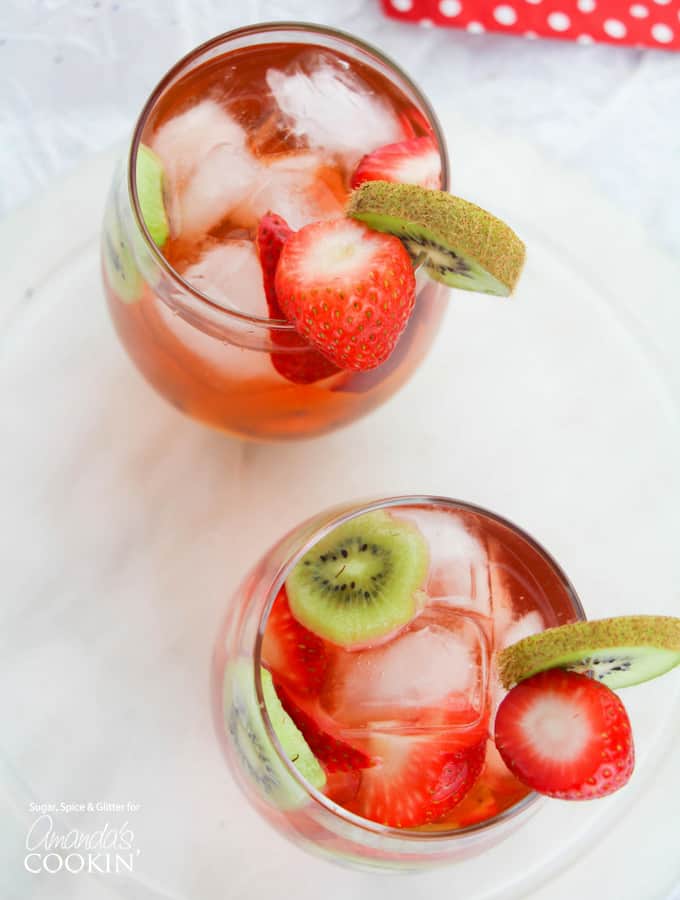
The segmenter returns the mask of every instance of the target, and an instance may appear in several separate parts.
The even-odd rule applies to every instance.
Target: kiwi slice
[[[105,215],[102,233],[102,259],[107,281],[111,288],[119,299],[126,303],[132,303],[140,297],[143,287],[143,279],[136,264],[129,241],[124,236],[124,230],[119,215],[116,202],[115,189],[110,196]]]
[[[423,595],[419,590],[426,578],[429,562],[427,545],[421,533],[414,525],[394,518],[383,510],[359,516],[338,527],[314,546],[293,569],[286,582],[290,608],[294,616],[312,632],[336,644],[347,647],[362,645],[383,637],[409,622],[419,610]]]
[[[277,754],[264,725],[255,690],[253,665],[243,659],[229,665],[225,671],[223,696],[225,729],[232,739],[240,762],[250,783],[270,802],[282,809],[288,809],[301,805],[307,799],[304,791],[292,778]],[[319,790],[323,788],[326,780],[324,772],[298,728],[282,707],[275,690],[270,673],[262,667],[261,673],[264,704],[275,733],[284,751],[306,781]]]
[[[517,683],[539,672],[553,668],[562,668],[586,674],[614,689],[621,688],[649,680],[665,673],[680,663],[680,618],[646,615],[637,615],[574,623],[550,629],[523,639],[499,653],[498,668],[502,684],[508,689]]]
[[[452,287],[500,296],[509,296],[515,288],[525,260],[525,245],[508,225],[476,205],[442,191],[427,189],[417,185],[371,181],[363,184],[351,194],[346,214],[376,230],[392,234],[400,238],[414,259],[425,257],[424,264],[426,271],[431,277]]]
[[[137,259],[142,259],[148,252],[130,212],[127,223],[123,223],[117,201],[116,182],[114,180],[105,215],[102,238],[102,259],[108,282],[115,293],[123,302],[130,303],[135,302],[141,296],[144,280],[139,270]],[[163,171],[161,161],[146,145],[140,144],[138,149],[136,173],[138,196],[143,217],[152,238],[160,248],[164,245],[169,235],[169,227],[163,201]],[[136,244],[133,250],[132,241]]]
[[[140,144],[137,151],[136,170],[136,181],[138,198],[143,218],[149,232],[155,243],[162,248],[169,235],[169,224],[165,209],[163,197],[163,167],[160,158],[146,145]]]

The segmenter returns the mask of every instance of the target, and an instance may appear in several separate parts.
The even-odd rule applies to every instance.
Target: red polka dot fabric
[[[424,26],[445,26],[461,28],[471,33],[500,32],[522,35],[528,38],[545,37],[573,40],[583,44],[598,42],[679,51],[680,47],[680,0],[537,0],[433,0],[381,0],[385,13],[390,17]]]

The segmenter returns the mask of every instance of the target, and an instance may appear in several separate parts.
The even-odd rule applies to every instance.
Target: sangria
[[[214,664],[214,705],[217,727],[235,776],[266,817],[287,836],[336,859],[383,867],[418,867],[474,855],[508,834],[533,808],[537,797],[506,765],[491,739],[495,712],[506,693],[496,669],[499,651],[529,635],[584,618],[576,593],[552,558],[524,532],[491,513],[446,498],[406,497],[330,512],[302,525],[273,549],[243,583],[219,637]]]
[[[219,36],[183,58],[162,80],[145,105],[135,130],[129,155],[116,174],[106,212],[102,244],[103,276],[110,311],[122,343],[145,378],[170,402],[193,418],[238,436],[256,439],[292,439],[320,434],[356,419],[387,399],[413,374],[429,349],[446,306],[447,287],[420,274],[390,359],[368,369],[340,365],[317,351],[282,313],[262,277],[267,264],[257,237],[263,220],[270,212],[293,233],[311,223],[342,219],[351,188],[363,179],[395,176],[435,189],[449,187],[445,141],[427,100],[393,62],[361,41],[330,29],[307,25],[271,24],[244,28]],[[397,159],[388,156],[375,166],[370,155],[380,147],[397,148]]]

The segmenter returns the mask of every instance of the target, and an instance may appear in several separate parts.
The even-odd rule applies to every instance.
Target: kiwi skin
[[[470,260],[476,264],[475,268],[490,276],[488,287],[481,288],[486,292],[508,297],[513,291],[522,271],[526,253],[525,245],[508,225],[476,205],[442,191],[423,188],[417,185],[373,181],[366,182],[351,194],[346,212],[348,216],[360,220],[372,228],[394,234],[407,242],[412,235],[417,241],[424,238],[426,243],[437,243],[460,259],[462,270]],[[455,282],[442,277],[437,278],[457,287],[466,288],[464,277],[454,275]],[[425,266],[431,276],[438,277],[435,269],[426,261]],[[480,290],[470,285],[467,289]]]
[[[576,671],[592,671],[594,676],[611,688],[616,689],[643,682],[662,675],[680,663],[680,618],[646,615],[637,615],[574,623],[550,629],[522,640],[504,649],[498,656],[498,671],[503,686],[507,689],[537,673],[552,668],[566,668]],[[599,658],[605,661],[609,657],[627,659],[633,662],[628,669],[613,670],[598,677],[597,666],[590,664]]]
[[[252,661],[237,658],[226,666],[223,678],[222,693],[224,729],[248,787],[255,790],[268,804],[280,809],[291,809],[305,805],[308,799],[302,787],[297,784],[279,757],[264,725],[262,705],[258,701],[255,688],[254,667]],[[270,673],[262,667],[261,680],[264,704],[275,734],[284,752],[302,775],[316,789],[321,790],[325,784],[325,774],[296,725],[284,710],[276,693]]]

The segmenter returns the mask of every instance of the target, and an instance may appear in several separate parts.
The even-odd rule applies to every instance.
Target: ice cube
[[[455,607],[487,617],[491,616],[491,598],[489,585],[488,558],[484,543],[467,525],[463,515],[453,512],[405,508],[398,511],[397,517],[407,519],[415,523],[427,541],[430,557],[430,567],[426,592],[431,597]]]
[[[170,120],[158,129],[151,141],[152,148],[163,161],[165,176],[164,190],[173,234],[181,234],[190,238],[206,232],[215,225],[252,189],[257,177],[258,165],[246,146],[245,130],[215,100],[205,100]]]
[[[267,317],[267,305],[262,280],[262,272],[254,245],[250,240],[233,240],[211,246],[206,250],[198,261],[189,266],[181,273],[187,281],[219,305],[252,315]]]
[[[185,239],[200,237],[221,221],[250,194],[257,189],[260,167],[246,150],[236,150],[232,145],[224,143],[216,146],[198,163],[183,189],[179,194],[176,218],[176,229]]]
[[[255,187],[229,215],[233,221],[246,227],[252,227],[263,214],[272,211],[282,216],[295,231],[312,222],[343,215],[346,196],[340,174],[320,152],[303,151],[298,153],[289,153],[281,155],[263,163],[260,167]]]
[[[529,612],[517,618],[512,619],[512,609],[507,596],[495,594],[494,598],[495,606],[498,610],[498,615],[494,614],[494,650],[499,652],[506,647],[528,636],[542,632],[545,628],[545,622],[540,613],[536,611]],[[490,702],[493,716],[507,693],[500,681],[495,664],[492,668]]]
[[[342,156],[347,167],[353,167],[363,155],[382,145],[404,139],[403,130],[393,110],[348,66],[324,54],[315,54],[286,71],[269,69],[266,76],[268,86],[289,128],[297,138],[306,140],[310,148],[322,148]]]
[[[506,647],[526,637],[542,632],[545,628],[545,624],[542,616],[538,611],[532,611],[525,614],[513,621],[502,631],[497,635],[496,642],[496,649],[500,651]]]
[[[206,99],[169,120],[156,131],[151,140],[151,147],[162,160],[167,177],[179,188],[200,160],[215,147],[221,144],[226,144],[233,147],[235,151],[244,151],[246,136],[244,129],[214,100]]]
[[[369,650],[338,653],[334,660],[324,689],[323,700],[326,709],[345,732],[369,728],[373,731],[401,732],[468,728],[478,724],[484,715],[486,706],[487,656],[485,641],[478,625],[470,618],[443,607],[437,616],[431,611],[418,618],[410,627],[388,643]]]

